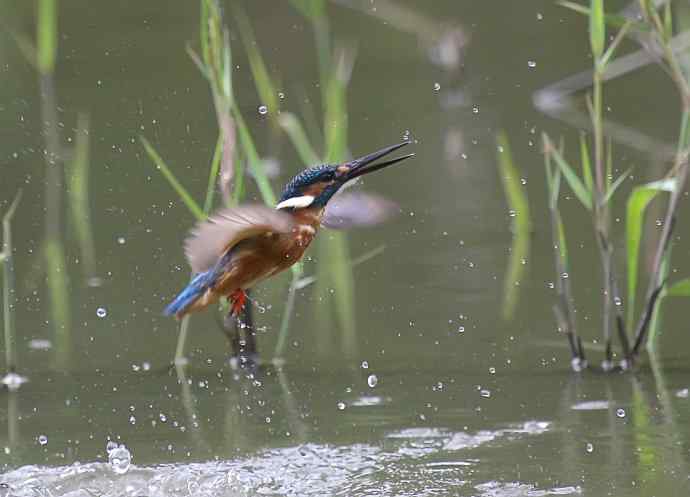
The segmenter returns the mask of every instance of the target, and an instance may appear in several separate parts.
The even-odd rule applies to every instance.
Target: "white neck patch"
[[[303,208],[307,207],[313,203],[315,197],[310,195],[303,195],[305,196],[293,197],[283,201],[276,205],[276,209],[278,210],[286,208]]]

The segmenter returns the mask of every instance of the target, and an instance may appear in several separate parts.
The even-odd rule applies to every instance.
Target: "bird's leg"
[[[244,307],[247,299],[247,295],[244,290],[240,288],[233,291],[228,297],[228,301],[231,305],[231,314],[235,316],[235,317],[239,317],[240,313]]]

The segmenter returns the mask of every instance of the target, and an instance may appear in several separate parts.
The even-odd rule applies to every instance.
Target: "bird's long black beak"
[[[342,168],[347,168],[344,172],[344,178],[348,181],[355,178],[384,168],[400,162],[414,156],[414,153],[375,164],[371,164],[377,160],[410,143],[409,140],[398,144],[387,147],[357,159],[352,160],[341,165]]]

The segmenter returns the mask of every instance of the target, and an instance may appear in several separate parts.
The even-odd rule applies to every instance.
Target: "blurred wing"
[[[322,226],[333,229],[347,229],[359,226],[370,226],[382,223],[399,212],[398,205],[394,202],[377,195],[360,192],[345,192],[335,196],[327,205],[321,222]]]
[[[191,230],[190,235],[185,242],[185,254],[193,272],[198,273],[210,269],[228,249],[246,238],[270,232],[285,233],[290,231],[294,225],[290,215],[276,210],[263,205],[255,204],[222,209],[210,216],[208,220],[200,222]]]

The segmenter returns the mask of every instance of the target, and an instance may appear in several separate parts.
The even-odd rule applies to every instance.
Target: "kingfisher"
[[[164,315],[175,315],[178,319],[190,313],[199,311],[226,297],[230,305],[230,313],[237,318],[247,301],[246,289],[288,268],[300,260],[322,225],[337,227],[337,223],[329,219],[329,203],[339,191],[359,177],[395,164],[414,156],[410,154],[377,163],[373,162],[410,143],[406,141],[382,149],[357,159],[334,165],[325,164],[309,168],[299,173],[287,183],[277,205],[273,209],[262,204],[246,204],[219,210],[193,228],[185,242],[184,249],[187,260],[195,275],[190,282],[165,309]],[[365,202],[354,208],[367,209]]]

